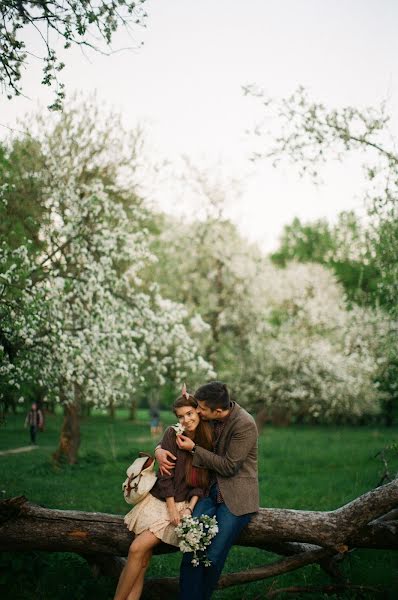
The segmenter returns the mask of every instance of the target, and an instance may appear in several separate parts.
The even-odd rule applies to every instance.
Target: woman
[[[151,559],[153,548],[162,541],[178,547],[178,541],[175,530],[182,517],[191,515],[198,499],[204,495],[209,483],[209,475],[207,470],[193,467],[191,454],[179,449],[176,442],[176,432],[173,427],[168,427],[160,444],[176,456],[175,468],[171,475],[159,476],[154,486],[148,495],[127,514],[124,520],[127,526],[136,536],[130,547],[127,562],[121,574],[115,595],[113,600],[139,600],[143,588],[145,572]],[[184,385],[181,396],[174,402],[173,410],[184,429],[184,434],[206,449],[212,450],[212,431],[209,424],[201,421],[196,409],[198,404],[193,396],[187,393]]]

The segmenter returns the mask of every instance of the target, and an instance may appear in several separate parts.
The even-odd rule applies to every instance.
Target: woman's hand
[[[175,526],[179,524],[181,520],[181,515],[175,506],[171,507],[168,507],[168,511],[169,517],[171,524],[175,525]]]
[[[195,445],[194,441],[190,438],[186,436],[182,435],[178,435],[177,434],[176,439],[177,444],[180,449],[188,451],[192,451]]]
[[[182,517],[188,516],[188,517],[192,516],[192,512],[189,508],[185,508],[181,513]]]
[[[176,456],[169,451],[160,447],[155,450],[155,457],[159,465],[159,470],[161,475],[171,475],[172,471],[175,467]]]

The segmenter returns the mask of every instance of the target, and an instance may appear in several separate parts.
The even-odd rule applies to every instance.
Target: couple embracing
[[[259,507],[257,460],[257,447],[258,433],[253,417],[235,402],[231,402],[227,386],[221,382],[213,381],[198,388],[194,394],[188,394],[184,386],[182,394],[174,403],[173,410],[184,429],[184,434],[177,434],[172,426],[167,429],[160,444],[155,450],[160,472],[158,479],[148,496],[126,515],[125,523],[137,535],[130,547],[128,559],[119,581],[114,600],[139,600],[144,582],[144,576],[155,546],[162,541],[177,546],[178,542],[175,528],[184,516],[216,516],[219,530],[206,551],[211,566],[192,565],[192,556],[189,552],[183,555],[180,573],[179,600],[208,600],[215,589],[229,551],[237,537]]]

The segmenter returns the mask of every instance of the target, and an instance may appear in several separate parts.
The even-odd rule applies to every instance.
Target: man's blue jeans
[[[231,513],[224,503],[217,505],[217,487],[215,483],[211,488],[209,496],[201,499],[194,509],[193,516],[208,515],[217,517],[219,531],[207,549],[207,556],[211,562],[211,566],[206,567],[201,564],[196,567],[191,564],[192,553],[184,553],[180,571],[180,600],[206,600],[210,599],[220,576],[229,551],[231,547],[243,528],[249,523],[253,513],[237,516]]]

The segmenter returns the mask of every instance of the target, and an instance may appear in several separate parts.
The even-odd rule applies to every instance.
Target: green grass
[[[129,510],[122,497],[121,486],[127,467],[138,450],[152,451],[156,441],[150,438],[147,410],[142,410],[134,423],[127,421],[127,412],[119,411],[115,422],[100,412],[82,421],[82,441],[79,465],[55,469],[51,461],[51,453],[56,448],[62,415],[47,416],[45,431],[38,438],[38,449],[28,453],[0,456],[0,493],[4,498],[24,494],[31,501],[47,507],[107,512],[121,514]],[[398,429],[333,427],[294,427],[283,429],[267,427],[261,435],[259,453],[259,475],[262,506],[314,510],[328,510],[338,507],[370,489],[378,483],[383,467],[374,457],[377,451],[398,438]],[[38,553],[3,554],[0,559],[0,596],[5,599],[80,600],[107,600],[112,598],[115,582],[109,578],[94,579],[84,560],[72,554]],[[354,551],[345,561],[344,570],[352,583],[373,586],[382,585],[388,592],[384,597],[395,598],[398,591],[398,557],[396,553],[381,551]],[[313,565],[281,577],[217,592],[213,598],[229,600],[263,598],[269,586],[310,585],[328,584],[331,580],[317,567]],[[235,571],[265,564],[276,559],[273,555],[256,549],[233,547],[224,570]],[[28,431],[23,428],[23,415],[9,416],[7,425],[0,428],[0,450],[29,445]],[[149,572],[150,576],[177,575],[181,555],[177,554],[154,557]],[[357,596],[350,592],[338,598],[373,598],[372,594]],[[173,415],[165,413],[161,417],[165,424],[173,422]]]

